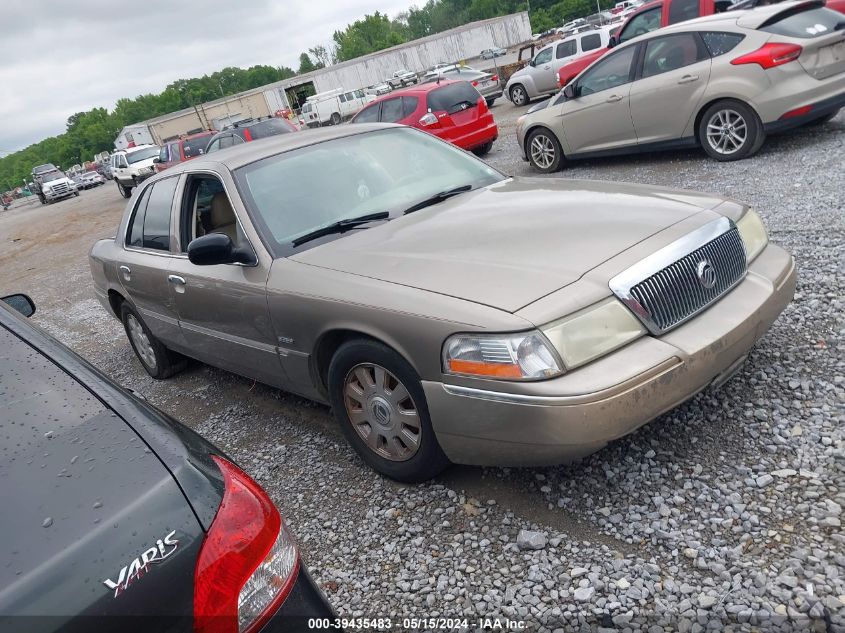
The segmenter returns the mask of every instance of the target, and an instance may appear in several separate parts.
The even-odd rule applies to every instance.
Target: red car
[[[484,98],[468,81],[442,80],[438,82],[416,85],[405,89],[394,91],[377,99],[358,112],[352,119],[350,123],[383,122],[394,122],[421,129],[480,156],[489,152],[498,136],[498,128]]]
[[[176,140],[168,142],[162,145],[158,159],[154,163],[156,172],[160,172],[172,166],[203,154],[210,138],[214,135],[214,131],[206,131],[198,133],[183,136]]]
[[[612,37],[608,47],[598,49],[575,59],[558,69],[558,82],[561,87],[565,86],[591,64],[618,44],[665,26],[707,15],[740,9],[750,9],[764,3],[773,3],[768,0],[741,0],[733,4],[725,0],[659,0],[642,5],[630,15],[623,25]],[[818,0],[809,0],[845,14],[845,0],[829,0],[825,3]]]

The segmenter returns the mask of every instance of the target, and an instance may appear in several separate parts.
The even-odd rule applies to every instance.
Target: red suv
[[[421,129],[480,156],[489,152],[498,136],[498,128],[484,98],[469,82],[443,80],[438,83],[427,83],[392,92],[379,98],[361,110],[352,118],[351,123],[384,122],[398,123]]]
[[[168,142],[162,145],[159,156],[154,165],[156,172],[160,172],[172,166],[203,154],[210,138],[214,135],[215,131],[206,131],[198,133],[183,136],[176,140]]]

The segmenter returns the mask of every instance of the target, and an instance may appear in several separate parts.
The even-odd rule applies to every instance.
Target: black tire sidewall
[[[713,104],[704,111],[698,126],[698,140],[705,152],[712,158],[721,162],[727,162],[744,159],[753,155],[759,150],[765,139],[765,132],[761,121],[755,110],[746,104],[738,100],[726,99]],[[728,108],[733,109],[740,113],[745,120],[749,132],[744,145],[741,149],[729,155],[720,154],[711,147],[706,136],[707,123],[716,111]]]
[[[161,380],[168,377],[174,373],[174,368],[172,365],[169,351],[151,332],[136,310],[128,301],[124,301],[121,306],[121,319],[126,334],[130,344],[138,360],[147,373],[153,378]],[[130,333],[128,323],[128,317],[130,314],[139,322],[150,342],[156,359],[156,367],[154,371],[145,363],[138,351]]]
[[[510,90],[510,94],[512,103],[516,106],[520,107],[525,106],[528,102],[528,98],[527,93],[524,87],[520,84],[515,84]],[[521,103],[517,103],[515,96],[515,91],[521,91],[523,96],[523,100]]]
[[[559,171],[564,163],[564,159],[562,147],[556,135],[550,130],[542,126],[531,131],[526,138],[526,145],[525,150],[528,161],[532,168],[541,173],[553,173]],[[555,158],[550,167],[543,168],[535,164],[530,153],[530,145],[534,137],[541,134],[550,138],[555,150]]]
[[[424,392],[419,378],[412,366],[396,352],[384,345],[375,341],[360,339],[346,342],[336,351],[328,370],[328,389],[333,412],[348,442],[369,466],[378,472],[392,479],[408,483],[417,483],[430,480],[450,464],[438,443],[432,426]],[[344,402],[344,385],[347,374],[355,366],[362,363],[371,363],[382,366],[394,375],[407,389],[413,400],[419,415],[421,426],[421,439],[418,451],[411,459],[399,462],[386,459],[372,452],[352,426],[347,414]]]
[[[117,186],[119,191],[122,196],[123,197],[127,199],[130,198],[131,194],[131,188],[126,187],[122,183],[118,182],[117,181]]]

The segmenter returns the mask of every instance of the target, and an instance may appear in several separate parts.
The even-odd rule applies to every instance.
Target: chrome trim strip
[[[138,307],[138,311],[144,316],[154,318],[170,325],[176,326],[180,325],[179,324],[178,320],[168,316],[143,308]]]
[[[180,321],[179,325],[184,328],[193,332],[219,339],[224,341],[264,352],[271,353],[275,355],[278,353],[278,348],[272,345],[233,335],[224,333],[200,326]]]
[[[533,396],[521,394],[514,394],[485,390],[453,385],[444,384],[443,388],[448,394],[510,404],[558,406],[571,403],[572,398],[568,396]]]

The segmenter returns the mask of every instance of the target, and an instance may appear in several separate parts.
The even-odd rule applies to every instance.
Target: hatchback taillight
[[[767,43],[760,48],[752,52],[737,58],[731,61],[731,65],[757,64],[764,69],[769,69],[775,67],[797,60],[800,56],[803,50],[800,45],[788,43]]]
[[[438,124],[438,118],[433,112],[429,112],[419,119],[419,124],[424,127],[429,127]]]
[[[212,456],[223,474],[225,489],[220,506],[201,547],[195,571],[194,600],[194,632],[199,633],[251,633],[260,629],[284,601],[290,591],[298,572],[299,558],[296,546],[273,503],[260,486],[236,466],[223,458]]]

